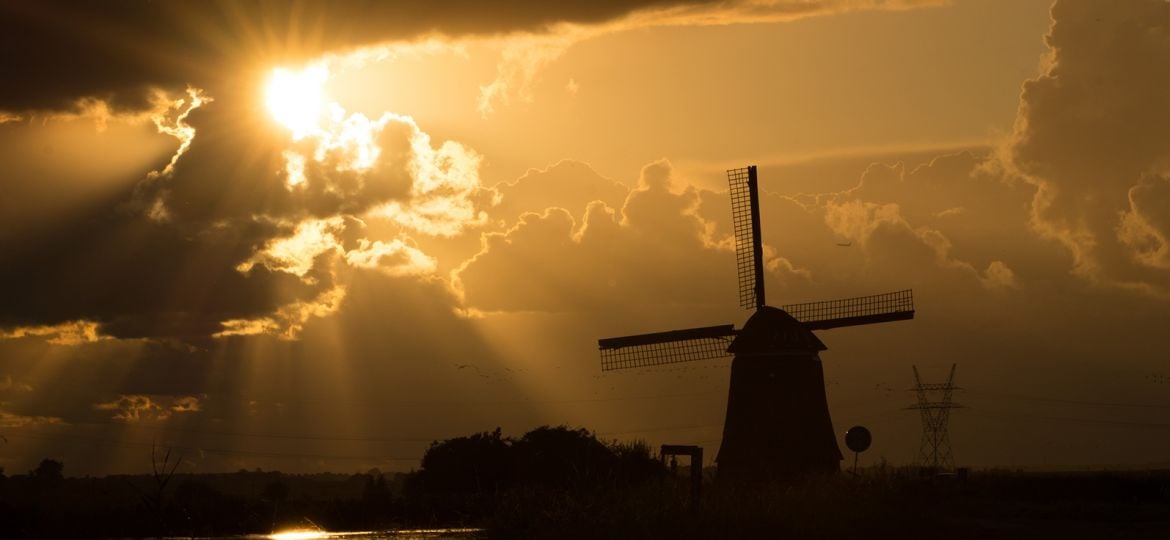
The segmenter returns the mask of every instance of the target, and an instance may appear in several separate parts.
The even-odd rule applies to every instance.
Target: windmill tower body
[[[756,167],[728,170],[734,230],[741,307],[756,310],[740,330],[729,324],[598,340],[603,370],[645,367],[733,356],[722,442],[717,459],[720,477],[752,481],[783,480],[807,474],[837,471],[842,458],[830,418],[819,352],[827,348],[812,331],[914,318],[913,299],[909,290],[871,296],[770,307],[765,305],[763,260]]]
[[[818,353],[826,348],[818,338],[798,321],[780,309],[763,307],[750,318],[728,349],[733,355],[726,416],[717,464],[720,476],[739,479],[754,478],[784,479],[812,472],[836,472],[843,457],[838,447],[825,392],[823,369]]]

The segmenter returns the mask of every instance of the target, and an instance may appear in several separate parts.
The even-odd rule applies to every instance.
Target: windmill
[[[716,461],[720,477],[785,479],[813,472],[838,472],[842,457],[829,414],[819,351],[828,349],[812,331],[909,319],[914,316],[912,291],[906,290],[870,296],[771,307],[765,304],[764,273],[756,166],[728,170],[741,308],[756,310],[740,330],[729,324],[603,339],[598,340],[603,371],[654,366],[733,356],[722,442]]]

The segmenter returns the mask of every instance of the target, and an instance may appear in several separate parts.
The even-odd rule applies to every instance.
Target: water
[[[440,528],[436,529],[409,529],[378,531],[332,532],[315,530],[288,530],[266,535],[252,535],[210,538],[204,540],[323,540],[327,539],[362,540],[430,540],[438,539],[451,540],[473,540],[482,537],[483,530],[472,528]]]

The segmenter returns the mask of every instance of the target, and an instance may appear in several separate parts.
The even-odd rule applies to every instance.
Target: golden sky
[[[431,441],[500,427],[515,435],[542,424],[583,426],[608,439],[703,445],[715,457],[727,394],[728,360],[601,373],[595,349],[599,337],[745,321],[749,313],[738,308],[725,169],[759,164],[768,297],[774,305],[914,288],[916,320],[822,332],[827,392],[836,430],[866,424],[876,439],[861,461],[909,463],[917,450],[920,421],[910,410],[913,366],[939,382],[954,362],[965,408],[952,418],[952,440],[959,465],[1064,468],[1165,466],[1170,450],[1170,333],[1170,4],[1161,0],[739,1],[503,2],[267,3],[119,0],[82,7],[61,1],[0,6],[0,212],[0,436],[0,467],[11,473],[31,469],[43,456],[64,459],[67,475],[145,470],[152,443],[177,448],[191,472],[260,467],[294,472],[411,469]]]

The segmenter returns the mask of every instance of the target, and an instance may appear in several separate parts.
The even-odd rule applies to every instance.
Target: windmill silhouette
[[[603,339],[598,340],[602,371],[645,367],[733,356],[726,414],[721,445],[717,460],[719,476],[735,479],[787,479],[808,473],[838,471],[842,459],[829,413],[819,352],[828,349],[812,331],[909,319],[914,317],[912,290],[906,290],[870,296],[771,307],[765,304],[763,259],[756,166],[728,170],[741,308],[756,310],[740,330],[729,324]]]

